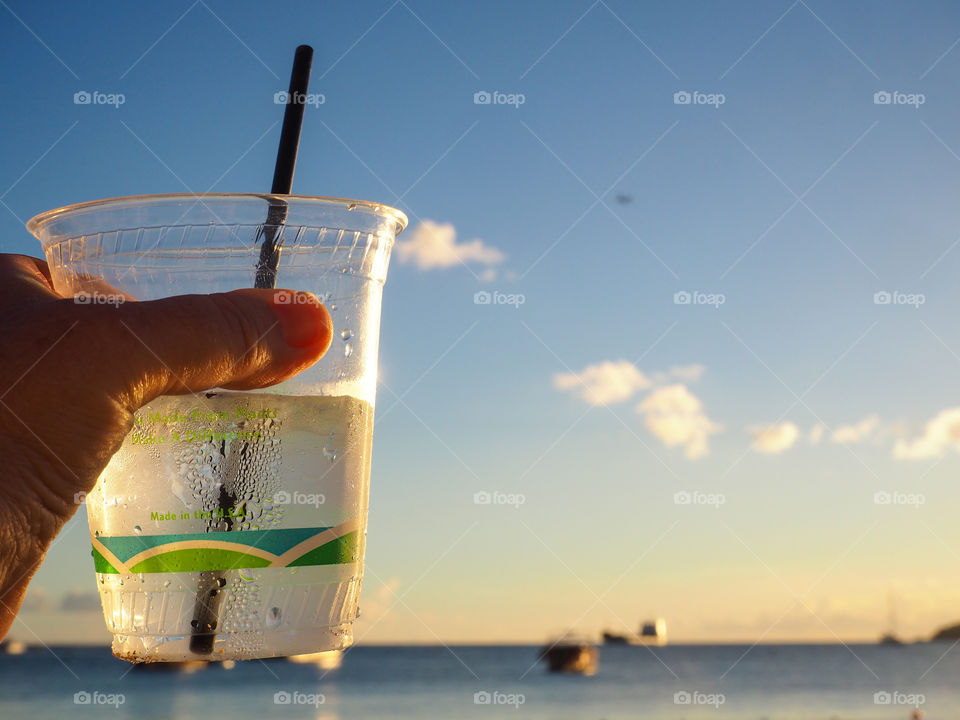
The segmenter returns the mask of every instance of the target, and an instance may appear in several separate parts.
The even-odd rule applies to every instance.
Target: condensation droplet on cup
[[[348,342],[344,345],[344,353],[345,357],[349,357],[352,355],[353,349],[352,343]]]
[[[348,328],[341,331],[341,338],[345,341],[350,340],[352,336],[352,331]]]
[[[267,628],[277,628],[281,623],[282,617],[280,608],[276,607],[271,607],[267,613],[265,623]]]
[[[337,455],[337,449],[332,449],[328,446],[324,446],[322,450],[322,454],[331,462],[335,462]]]
[[[142,534],[142,530],[141,526],[137,525],[135,526],[134,526],[133,530],[135,534],[140,535]]]

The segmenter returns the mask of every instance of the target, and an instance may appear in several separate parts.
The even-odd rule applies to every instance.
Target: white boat
[[[667,644],[667,631],[666,622],[662,617],[657,619],[645,621],[641,625],[639,634],[604,631],[602,637],[604,643],[614,645],[642,645],[663,646]]]
[[[0,651],[10,655],[20,655],[27,651],[27,646],[24,642],[17,640],[4,640],[0,645]]]
[[[639,639],[641,644],[663,646],[667,644],[667,630],[666,621],[662,618],[656,618],[658,619],[646,621],[642,624]]]

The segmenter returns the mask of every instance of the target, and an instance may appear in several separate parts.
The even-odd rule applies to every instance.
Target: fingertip
[[[271,299],[271,306],[279,324],[284,338],[290,347],[315,354],[317,360],[329,347],[332,340],[333,324],[330,314],[316,296],[309,292],[285,290],[276,290]]]

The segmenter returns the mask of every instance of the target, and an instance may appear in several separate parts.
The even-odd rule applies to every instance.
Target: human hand
[[[26,256],[0,254],[0,457],[4,461],[0,515],[0,636],[5,636],[23,600],[27,585],[61,526],[76,512],[75,494],[89,491],[132,427],[135,411],[158,396],[201,391],[213,387],[244,390],[269,386],[290,377],[317,361],[330,346],[333,320],[315,296],[306,293],[308,301],[273,303],[280,290],[248,289],[219,294],[177,296],[159,300],[108,305],[78,304],[55,293],[46,262]]]

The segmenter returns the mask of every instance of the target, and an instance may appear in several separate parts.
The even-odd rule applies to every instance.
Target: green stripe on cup
[[[99,573],[118,574],[117,569],[110,564],[96,548],[93,548],[91,553],[94,559],[95,567],[95,571]]]
[[[197,572],[217,570],[246,569],[265,567],[270,564],[269,560],[242,552],[217,548],[210,549],[190,549],[174,550],[150,557],[129,568],[134,573]]]
[[[358,538],[356,532],[351,532],[332,541],[310,551],[289,563],[288,567],[313,566],[319,565],[340,564],[356,562],[358,558]]]
[[[305,536],[304,530],[312,530],[312,535],[306,534],[306,538],[321,536],[331,528],[298,528],[289,533],[282,530],[262,531],[256,535],[239,532],[203,534],[204,539],[219,546],[197,546],[197,534],[181,535],[151,536],[145,550],[153,551],[128,568],[124,567],[126,560],[118,560],[122,564],[115,566],[94,545],[92,552],[96,572],[106,574],[220,571],[272,567],[304,567],[354,563],[360,559],[360,538],[357,531],[351,531],[309,550],[289,561],[280,554],[264,550],[255,541],[266,539],[262,532],[276,532],[288,538],[270,538],[272,546],[279,549],[294,539],[299,540]],[[95,538],[109,551],[127,538],[100,537]],[[226,542],[233,547],[222,547]]]

